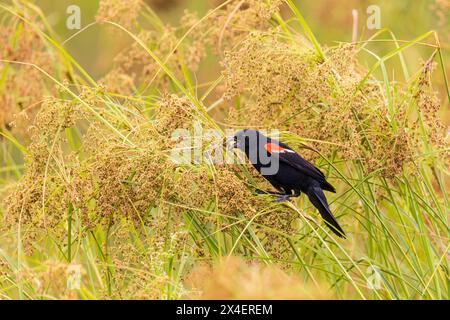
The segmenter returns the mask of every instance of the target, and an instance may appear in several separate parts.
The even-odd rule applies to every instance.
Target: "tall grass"
[[[449,235],[448,215],[450,206],[446,188],[448,174],[445,159],[449,146],[437,148],[433,143],[421,111],[414,100],[400,101],[405,98],[390,78],[386,63],[390,59],[401,59],[405,81],[402,85],[404,92],[417,93],[424,67],[415,71],[407,70],[403,54],[405,50],[436,39],[437,34],[429,32],[406,42],[400,42],[391,34],[394,41],[393,50],[380,57],[375,51],[381,32],[355,47],[358,54],[374,58],[354,92],[347,93],[355,96],[369,82],[382,88],[389,112],[389,130],[396,132],[405,126],[396,116],[398,103],[405,103],[410,115],[416,115],[422,148],[395,177],[386,177],[380,169],[368,172],[364,160],[340,158],[336,151],[325,154],[316,146],[329,145],[336,150],[340,147],[329,141],[320,141],[282,129],[284,139],[294,146],[305,146],[316,155],[319,164],[339,191],[329,198],[333,211],[350,236],[345,240],[334,237],[319,219],[311,205],[304,199],[278,204],[249,192],[244,196],[264,203],[250,207],[251,215],[243,209],[228,213],[233,197],[223,204],[223,193],[232,191],[218,189],[224,168],[213,163],[183,165],[166,170],[162,161],[155,196],[142,206],[129,197],[129,212],[108,202],[117,190],[105,190],[106,198],[90,198],[81,206],[60,181],[77,190],[77,179],[85,179],[90,171],[82,171],[97,164],[91,157],[89,145],[111,151],[111,174],[120,177],[124,191],[134,186],[143,169],[135,159],[145,159],[146,154],[163,159],[170,150],[153,145],[152,139],[167,139],[164,130],[158,131],[159,137],[146,136],[164,115],[165,91],[181,96],[190,107],[185,119],[200,122],[203,126],[222,130],[227,119],[216,108],[222,106],[240,109],[240,99],[231,107],[217,91],[225,79],[220,73],[213,82],[196,84],[194,73],[183,58],[179,57],[180,70],[176,70],[171,62],[192,35],[202,22],[234,1],[228,1],[177,36],[176,43],[162,57],[134,30],[130,30],[113,21],[103,21],[100,25],[129,36],[158,70],[146,83],[134,84],[131,93],[110,92],[107,86],[101,86],[67,52],[38,8],[26,2],[0,5],[2,21],[16,32],[25,25],[38,34],[47,51],[52,52],[55,66],[51,73],[33,62],[0,59],[2,95],[14,94],[4,90],[7,72],[34,69],[42,76],[45,95],[55,96],[49,107],[64,111],[62,105],[69,104],[67,115],[75,111],[82,116],[73,122],[45,122],[45,111],[39,111],[33,127],[43,130],[50,126],[45,138],[46,148],[38,210],[29,212],[40,216],[25,217],[30,203],[22,199],[14,217],[7,202],[20,190],[14,189],[33,168],[33,159],[24,162],[42,132],[35,136],[1,126],[0,194],[4,201],[0,214],[6,222],[0,233],[0,299],[113,298],[145,298],[172,299],[203,296],[186,279],[199,265],[220,263],[223,257],[237,255],[250,262],[280,268],[297,278],[284,286],[296,291],[297,282],[311,290],[305,298],[321,297],[324,290],[335,299],[449,299]],[[281,27],[275,32],[291,44],[303,43],[325,62],[330,51],[323,49],[297,7],[290,1],[286,2],[293,14],[286,19],[275,13],[269,21],[270,28]],[[247,165],[233,167],[233,177],[243,186],[238,188],[230,179],[231,188],[252,191],[260,182]],[[192,179],[192,201],[164,196],[172,187],[171,180],[181,185],[185,179]],[[195,180],[201,170],[211,179],[213,188],[206,202],[196,198],[202,195],[195,191],[202,183]],[[80,266],[82,282],[79,289],[67,288],[68,268],[74,265]],[[434,51],[431,58],[438,56],[438,67],[446,78],[439,40],[427,45]],[[145,8],[141,17],[152,26],[162,26],[161,22],[151,9]],[[335,93],[347,91],[336,74],[336,79],[327,79]],[[372,129],[361,120],[361,132],[370,135]],[[75,163],[87,163],[78,173]],[[32,189],[33,180],[19,186]],[[245,40],[239,39],[229,50],[239,46]],[[114,166],[118,160],[132,166]],[[111,207],[98,207],[101,199]],[[93,142],[92,129],[101,143]],[[222,29],[220,42],[228,41]],[[207,290],[222,290],[213,284]],[[167,81],[162,84],[158,75],[163,75]],[[239,285],[233,295],[239,297]]]

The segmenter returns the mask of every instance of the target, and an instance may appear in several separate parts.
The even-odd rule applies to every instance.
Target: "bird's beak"
[[[223,146],[228,149],[230,149],[237,148],[237,144],[234,138],[235,137],[232,137],[227,139],[223,142]]]

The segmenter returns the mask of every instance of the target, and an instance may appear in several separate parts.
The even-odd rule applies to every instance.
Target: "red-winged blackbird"
[[[259,193],[266,193],[278,197],[280,202],[287,200],[291,197],[298,197],[302,192],[306,194],[311,202],[319,211],[326,223],[337,236],[345,237],[345,233],[339,225],[330,210],[325,196],[322,190],[336,192],[334,187],[326,181],[324,174],[316,167],[303,158],[284,143],[267,137],[255,130],[245,129],[236,133],[232,142],[234,148],[238,148],[245,152],[247,157],[253,165],[279,192],[256,190]]]

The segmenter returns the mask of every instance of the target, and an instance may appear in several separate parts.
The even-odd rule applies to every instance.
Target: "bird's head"
[[[234,136],[227,140],[226,145],[228,147],[236,148],[241,150],[247,153],[250,151],[248,150],[257,149],[260,141],[263,138],[268,139],[263,135],[259,131],[251,129],[244,129],[235,133]]]

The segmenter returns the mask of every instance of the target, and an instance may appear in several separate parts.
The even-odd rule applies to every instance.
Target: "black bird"
[[[227,142],[232,143],[234,147],[242,150],[255,168],[263,175],[278,192],[261,190],[257,189],[257,193],[263,193],[270,194],[279,198],[277,201],[285,201],[292,197],[298,197],[302,192],[306,194],[311,202],[318,210],[326,223],[336,235],[346,238],[343,230],[339,225],[330,210],[325,196],[323,190],[333,192],[337,192],[331,184],[327,182],[323,173],[316,167],[303,158],[285,143],[267,137],[255,130],[249,129],[245,129],[236,133],[233,138]]]

